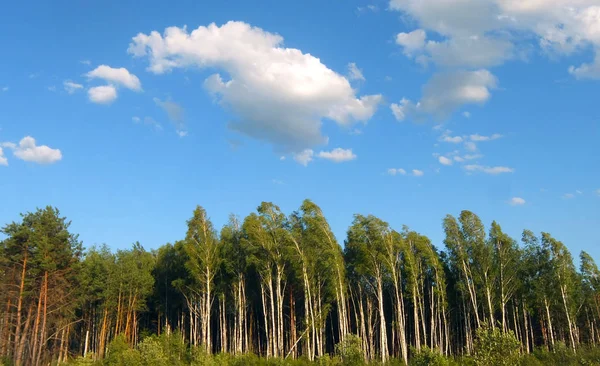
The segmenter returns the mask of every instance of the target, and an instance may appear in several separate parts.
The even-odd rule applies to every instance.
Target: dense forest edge
[[[77,235],[69,231],[70,223],[56,208],[48,207],[21,215],[20,221],[3,225],[0,249],[0,364],[9,365],[294,365],[313,363],[323,365],[395,364],[407,365],[600,365],[600,271],[590,254],[580,252],[578,269],[567,247],[549,234],[524,230],[518,241],[508,236],[494,220],[487,229],[476,214],[463,210],[458,217],[448,215],[441,221],[445,232],[443,248],[437,248],[426,236],[403,226],[399,232],[378,217],[355,215],[342,247],[336,240],[319,206],[306,199],[298,210],[286,216],[274,203],[265,202],[243,220],[233,215],[219,233],[213,226],[205,210],[198,205],[187,222],[185,239],[149,251],[137,242],[130,249],[113,252],[106,246],[94,246],[85,250]]]

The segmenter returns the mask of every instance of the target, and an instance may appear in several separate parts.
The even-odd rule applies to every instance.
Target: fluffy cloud
[[[199,27],[189,33],[186,28],[168,27],[162,35],[156,31],[135,36],[127,51],[136,57],[146,57],[149,62],[148,70],[159,75],[177,68],[210,68],[222,70],[227,75],[214,74],[205,80],[204,86],[218,101],[222,106],[229,109],[239,118],[230,124],[230,128],[254,138],[272,143],[280,150],[297,153],[304,152],[307,147],[327,143],[327,138],[321,134],[321,124],[324,119],[332,120],[341,125],[348,125],[369,120],[375,112],[382,99],[381,95],[356,96],[347,78],[331,70],[318,59],[297,49],[283,47],[283,38],[279,35],[271,33],[245,23],[231,21],[221,26],[214,24]]]
[[[454,136],[444,135],[439,139],[442,141],[452,143],[461,143],[463,140],[464,139],[460,136]]]
[[[167,113],[170,121],[175,125],[177,134],[181,137],[187,136],[187,133],[184,118],[184,109],[179,104],[172,101],[168,100],[163,101],[158,98],[153,98],[154,102]]]
[[[490,136],[485,136],[477,134],[474,134],[470,136],[471,141],[479,142],[483,142],[493,140],[494,140],[504,137],[500,134],[493,134]]]
[[[411,118],[417,120],[421,120],[431,115],[438,119],[442,119],[447,117],[460,106],[466,104],[483,104],[489,100],[491,96],[490,90],[496,88],[497,84],[496,77],[486,70],[483,69],[474,71],[459,71],[445,72],[434,74],[424,87],[421,100],[416,103],[403,98],[399,104],[392,104],[391,108],[397,120],[403,120],[406,118]]]
[[[414,19],[420,28],[419,32],[425,30],[434,32],[443,37],[442,42],[437,43],[445,57],[434,56],[435,52],[426,49],[430,42],[421,42],[421,51],[428,52],[432,59],[442,65],[452,65],[466,67],[488,67],[503,63],[514,55],[514,47],[521,42],[528,42],[533,39],[545,51],[561,54],[570,54],[589,45],[593,46],[596,50],[600,49],[600,7],[597,0],[556,0],[552,1],[532,0],[464,0],[458,1],[436,0],[390,0],[390,8],[401,12]],[[578,69],[580,77],[600,76],[597,62],[572,68],[575,77]],[[443,62],[449,59],[456,62]]]
[[[580,51],[594,49],[595,58],[590,62],[572,66],[567,71],[576,79],[600,79],[600,8],[598,0],[461,0],[457,1],[441,0],[389,0],[389,8],[402,13],[403,17],[413,21],[417,29],[407,33],[399,33],[396,37],[396,42],[402,49],[405,55],[420,64],[433,64],[439,71],[454,72],[471,72],[478,69],[488,69],[515,59],[526,59],[529,52],[534,49],[553,56],[567,55]],[[425,107],[425,102],[415,104],[403,103],[394,105],[392,109],[397,119],[404,119],[416,110],[425,115],[438,115],[438,109]],[[451,105],[456,106],[475,102],[480,103],[489,100],[489,90],[495,86],[495,82],[480,84],[483,88],[476,92],[474,88],[467,88],[472,91],[467,98],[456,98]],[[472,85],[466,80],[457,80],[458,84],[465,86]],[[444,113],[452,112],[452,107],[443,110]],[[443,94],[444,90],[435,90]]]
[[[420,28],[409,33],[399,33],[396,37],[396,43],[403,47],[404,54],[411,57],[415,54],[419,53],[423,50],[425,46],[426,37],[426,32]]]
[[[313,160],[314,152],[312,149],[304,149],[303,151],[296,153],[293,154],[293,159],[300,164],[306,166]]]
[[[474,142],[468,141],[469,142],[465,142],[464,145],[465,149],[468,151],[474,152],[477,151],[477,146]]]
[[[423,176],[424,174],[424,172],[420,170],[416,169],[413,169],[412,172],[414,176],[419,177]]]
[[[356,159],[357,157],[352,151],[352,149],[335,148],[331,151],[321,151],[318,155],[319,158],[330,160],[337,163],[349,161]]]
[[[355,63],[349,63],[348,66],[348,76],[349,80],[356,80],[365,81],[365,78],[361,70],[357,67]]]
[[[6,157],[5,158],[3,150],[0,146],[0,165],[5,166],[9,165],[8,164],[8,161]]]
[[[513,197],[509,202],[509,204],[513,206],[524,205],[526,202],[523,198],[519,197]]]
[[[453,164],[453,161],[450,159],[444,156],[440,156],[438,159],[439,162],[443,165],[444,165],[448,166]]]
[[[578,67],[572,66],[569,69],[569,73],[578,79],[593,79],[600,80],[600,52],[598,50],[593,63],[585,63]],[[600,17],[598,21],[600,22]]]
[[[37,146],[35,139],[30,136],[26,136],[20,141],[18,145],[13,143],[3,143],[2,146],[13,150],[13,155],[18,158],[25,161],[34,162],[40,164],[52,164],[62,159],[62,152],[58,149],[53,149],[45,145]]]
[[[111,85],[106,85],[104,86],[99,86],[88,89],[88,96],[90,100],[95,103],[102,104],[109,104],[113,102],[117,97],[117,91],[115,87]]]
[[[98,78],[103,80],[111,84],[122,86],[135,91],[141,91],[141,85],[140,81],[138,77],[130,73],[127,69],[123,68],[113,68],[109,66],[105,65],[100,65],[95,69],[87,73],[86,76],[90,78]]]
[[[515,169],[511,168],[502,166],[491,167],[474,164],[471,165],[466,165],[465,164],[464,169],[471,172],[475,172],[477,171],[482,172],[487,174],[496,175],[504,173],[513,173]]]
[[[69,80],[67,80],[63,82],[63,86],[65,90],[68,94],[72,94],[82,89],[83,89],[83,85],[76,83],[73,82]]]
[[[402,175],[406,175],[406,171],[404,169],[400,168],[390,168],[387,170],[387,174],[390,175],[394,176],[399,174]]]

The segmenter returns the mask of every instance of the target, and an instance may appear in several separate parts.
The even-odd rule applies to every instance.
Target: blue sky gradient
[[[188,218],[197,204],[204,206],[219,229],[233,212],[243,218],[263,201],[273,201],[289,214],[307,197],[321,206],[341,244],[354,213],[378,215],[399,231],[404,224],[429,236],[438,247],[443,247],[442,217],[467,209],[479,214],[487,228],[494,219],[517,240],[523,229],[549,232],[568,246],[576,257],[582,249],[600,260],[600,110],[598,106],[600,74],[600,8],[591,2],[558,1],[572,12],[560,12],[540,6],[527,12],[510,6],[511,0],[486,0],[495,19],[512,19],[489,30],[479,24],[476,5],[455,29],[456,13],[434,11],[443,0],[424,0],[419,8],[413,0],[324,2],[232,1],[228,3],[136,1],[10,2],[0,14],[0,39],[4,49],[0,71],[0,184],[2,206],[0,223],[19,219],[17,214],[47,205],[57,206],[86,245],[106,243],[112,248],[123,248],[138,240],[148,249],[183,238]],[[297,49],[301,54],[284,67],[302,67],[311,54],[330,73],[317,80],[324,89],[314,102],[293,100],[299,109],[279,109],[253,95],[256,85],[245,84],[238,94],[208,87],[205,80],[217,72],[225,81],[233,79],[231,63],[272,65],[269,51],[248,61],[243,54],[226,55],[204,67],[188,54],[172,54],[168,60],[181,63],[161,74],[151,70],[153,50],[147,43],[145,56],[128,52],[134,36],[155,31],[162,35],[166,27],[187,27],[187,32],[215,23],[221,31],[229,21],[238,21],[266,32],[284,38],[274,49]],[[313,110],[327,145],[297,140],[292,147],[277,137],[256,138],[273,132],[245,113],[257,105],[268,121],[285,121],[304,132],[302,109]],[[347,113],[350,120],[323,115],[333,110],[329,105],[314,107],[339,89],[339,103],[351,103],[365,96],[376,96],[372,111],[364,105]],[[493,59],[474,62],[465,57],[487,39],[494,43],[491,51],[509,43],[511,49]],[[100,103],[89,95],[97,86],[115,87],[116,99]],[[94,77],[90,73],[101,65],[127,69],[127,75]],[[468,39],[476,43],[453,54],[442,46]],[[455,83],[429,87],[437,75],[445,75]],[[312,160],[304,164],[297,162],[304,149],[312,150]],[[459,75],[486,75],[472,86]],[[192,45],[203,52],[216,45],[199,40]],[[296,85],[284,74],[279,81],[292,90]],[[234,130],[231,123],[246,122],[244,133]],[[226,54],[229,43],[226,38],[219,46]],[[132,84],[132,74],[140,81],[139,91]],[[392,113],[392,104],[402,109],[402,115]],[[418,39],[415,30],[422,30],[427,40]],[[362,75],[350,73],[352,62]],[[248,50],[261,49],[244,43]]]

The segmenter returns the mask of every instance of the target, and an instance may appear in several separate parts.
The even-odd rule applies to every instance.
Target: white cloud
[[[481,69],[474,71],[458,71],[435,73],[423,88],[422,97],[420,101],[415,104],[411,101],[403,98],[399,104],[392,104],[391,108],[397,120],[403,120],[406,118],[412,118],[416,120],[421,120],[429,116],[439,119],[446,118],[455,110],[462,105],[467,104],[483,104],[489,100],[491,96],[490,90],[496,88],[497,82],[496,77],[486,70]]]
[[[293,153],[293,158],[294,160],[302,165],[306,166],[313,160],[314,152],[312,149],[306,149],[298,153]]]
[[[452,143],[461,143],[463,140],[464,139],[460,136],[453,136],[445,135],[440,138],[441,141]]]
[[[154,130],[159,131],[163,129],[161,124],[154,119],[154,118],[147,116],[143,118],[143,119],[137,116],[133,116],[135,117],[132,117],[132,121],[137,124],[142,123],[145,125],[152,127]]]
[[[242,22],[231,21],[221,26],[214,24],[199,27],[188,33],[187,28],[168,27],[162,35],[156,31],[135,36],[127,51],[136,57],[147,57],[149,64],[148,70],[159,75],[177,68],[188,68],[192,67],[220,69],[228,75],[214,74],[205,80],[204,86],[218,100],[219,104],[233,112],[239,119],[230,123],[230,128],[254,138],[272,143],[280,150],[298,153],[309,147],[326,143],[327,139],[320,130],[323,119],[330,119],[341,125],[350,125],[356,122],[367,122],[372,116],[383,98],[380,94],[357,97],[347,78],[331,70],[318,59],[297,49],[283,47],[283,37]]]
[[[30,136],[26,136],[20,141],[18,145],[13,143],[3,143],[2,146],[9,148],[13,150],[13,155],[18,158],[25,161],[34,162],[40,164],[52,164],[62,159],[62,155],[60,149],[53,149],[45,145],[37,146],[35,139]]]
[[[419,177],[423,176],[424,174],[424,172],[420,170],[414,169],[413,168],[412,172],[414,176]]]
[[[130,73],[127,69],[123,68],[113,68],[109,66],[105,65],[100,65],[95,69],[87,73],[86,76],[90,78],[97,78],[102,79],[107,82],[111,84],[122,86],[135,91],[141,91],[141,85],[140,81],[138,77]]]
[[[475,152],[477,149],[477,147],[475,143],[469,141],[464,143],[464,146],[467,151]]]
[[[175,102],[168,100],[163,101],[155,97],[153,99],[156,104],[166,112],[170,120],[174,125],[176,129],[177,134],[181,137],[186,136],[187,132],[185,123],[184,118],[184,110],[182,106]]]
[[[458,156],[454,156],[453,159],[457,162],[463,162],[466,160],[462,157]]]
[[[47,87],[47,90],[52,92],[56,92],[56,86],[52,85],[52,86]]]
[[[467,154],[462,157],[466,160],[474,160],[479,159],[483,157],[483,155],[479,154]]]
[[[577,195],[581,195],[584,193],[580,190],[576,190],[575,193],[579,194]]]
[[[402,175],[406,175],[406,171],[404,169],[400,168],[390,168],[387,170],[387,174],[390,175],[394,176],[398,174]]]
[[[451,159],[444,156],[440,156],[438,159],[439,162],[443,165],[444,165],[448,166],[453,164],[453,161]]]
[[[3,166],[8,166],[8,161],[4,154],[2,147],[0,147],[0,165]]]
[[[466,111],[461,114],[466,118],[470,118],[471,116],[470,112]]]
[[[361,70],[357,67],[355,63],[349,63],[348,66],[348,79],[351,80],[356,80],[365,81],[365,78]]]
[[[595,51],[597,52],[593,63],[585,63],[578,67],[572,66],[569,69],[569,73],[577,79],[589,79],[600,80],[600,51]],[[600,15],[597,21],[600,22]]]
[[[563,198],[567,199],[571,199],[575,197],[576,196],[572,193],[566,193],[568,194],[564,194],[563,197]]]
[[[72,94],[82,89],[83,89],[83,85],[76,83],[73,82],[69,80],[67,80],[63,82],[63,86],[65,90],[68,94]]]
[[[494,140],[504,137],[500,134],[495,133],[497,134],[493,134],[490,136],[485,136],[477,134],[474,134],[470,135],[470,139],[473,141],[478,142],[482,142]]]
[[[422,29],[418,29],[408,33],[399,33],[396,37],[396,43],[403,47],[404,52],[407,56],[411,57],[415,54],[421,52],[425,46],[426,36],[426,32]]]
[[[513,206],[524,205],[526,202],[523,198],[519,197],[513,197],[509,202],[509,204]]]
[[[3,86],[1,90],[4,92],[8,91],[9,89],[9,87],[7,86]]]
[[[81,60],[80,63],[86,65],[91,65],[91,61],[89,60]]]
[[[349,161],[356,159],[357,157],[352,151],[352,149],[335,148],[331,151],[323,151],[319,152],[318,157],[325,159],[330,160],[337,163]]]
[[[89,100],[95,103],[102,104],[109,104],[113,102],[117,97],[117,92],[115,87],[111,85],[106,85],[104,86],[99,86],[88,89],[88,94]]]
[[[442,37],[440,42],[423,41],[421,51],[437,63],[443,66],[476,67],[488,67],[501,64],[510,59],[520,52],[519,48],[537,44],[544,52],[556,54],[570,54],[591,46],[596,50],[596,61],[592,64],[584,64],[578,67],[571,67],[569,71],[577,78],[600,78],[600,63],[598,57],[600,46],[600,7],[597,0],[463,0],[459,1],[437,0],[390,0],[390,8],[401,12],[414,20],[420,29],[436,33]],[[435,48],[441,53],[436,55]]]
[[[472,172],[479,171],[479,172],[483,172],[487,174],[495,175],[505,173],[513,173],[515,169],[511,168],[502,166],[491,167],[474,164],[470,165],[466,165],[464,166],[465,170]]]

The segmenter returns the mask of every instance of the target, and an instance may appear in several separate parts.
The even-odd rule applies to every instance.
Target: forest
[[[439,220],[445,233],[444,243],[432,243],[426,236],[403,225],[396,229],[378,217],[355,214],[343,244],[337,241],[320,207],[306,199],[297,210],[286,215],[274,203],[262,202],[255,212],[242,219],[232,215],[220,230],[214,227],[207,212],[199,206],[191,213],[183,239],[149,251],[137,242],[130,249],[111,251],[107,245],[84,248],[77,235],[70,231],[70,223],[56,208],[48,207],[20,215],[20,220],[3,225],[0,249],[0,364],[13,365],[276,365],[291,364],[348,365],[375,364],[414,365],[533,365],[600,364],[600,272],[593,258],[583,251],[576,262],[566,246],[549,233],[524,230],[520,238],[510,238],[494,220],[487,228],[476,214],[466,210]]]

